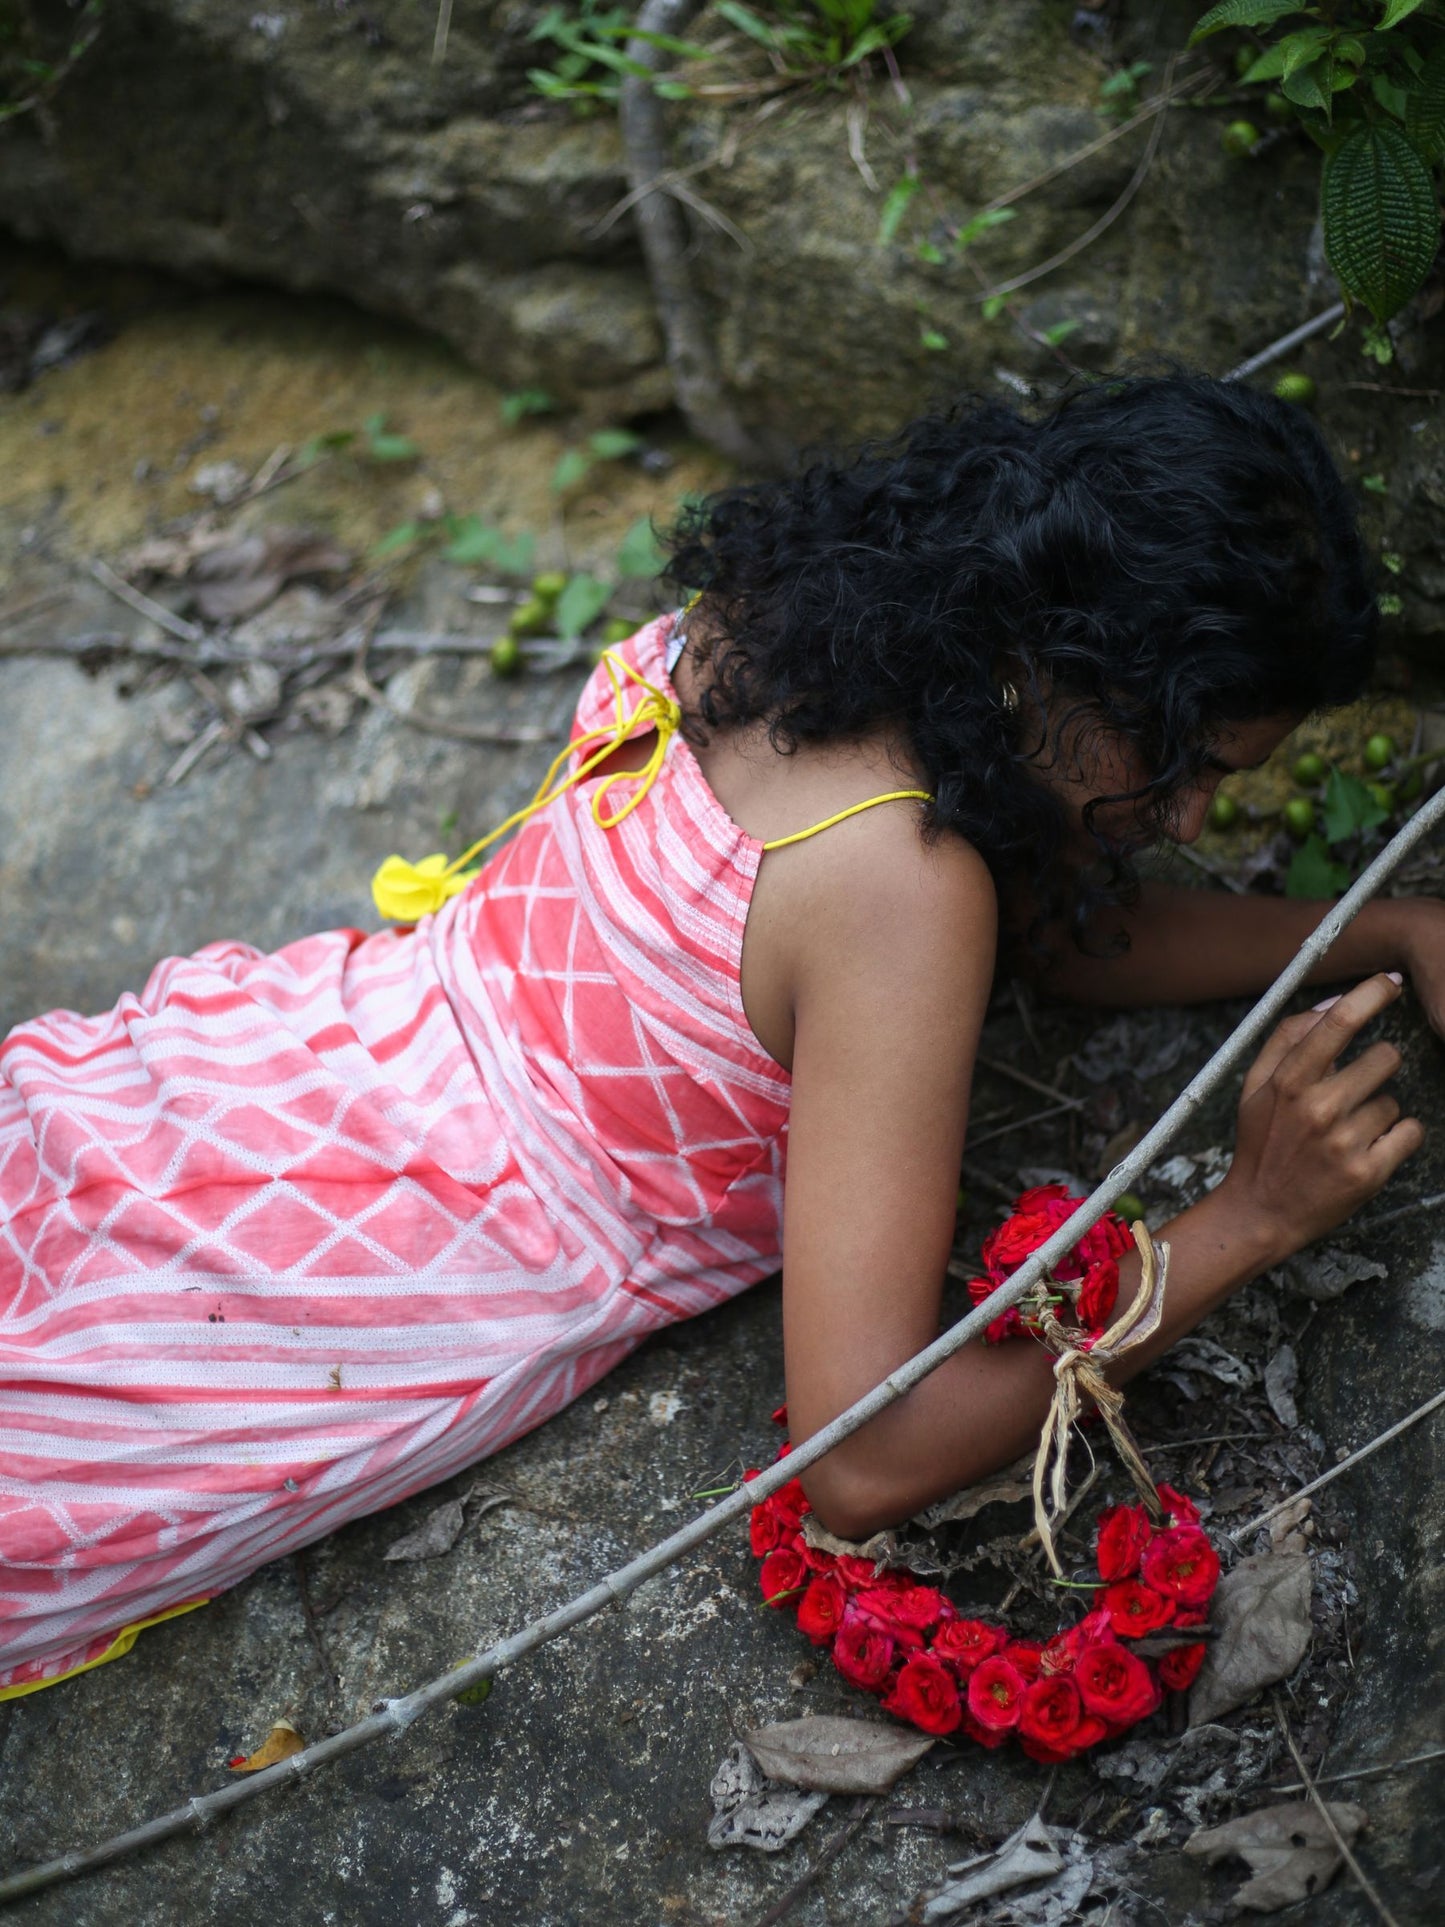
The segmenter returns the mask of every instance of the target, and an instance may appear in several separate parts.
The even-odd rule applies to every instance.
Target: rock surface
[[[1096,241],[1018,291],[1008,313],[984,322],[979,293],[1073,247],[1120,198],[1145,151],[1143,126],[1025,196],[1010,221],[943,266],[920,261],[916,247],[1099,137],[1098,84],[1118,64],[1147,57],[1158,80],[1198,11],[1191,0],[1080,11],[1058,0],[924,0],[900,52],[909,102],[881,81],[861,95],[800,90],[768,104],[687,102],[673,112],[674,156],[712,212],[697,218],[694,263],[726,380],[745,419],[783,444],[886,430],[959,388],[1006,395],[1161,352],[1220,374],[1336,298],[1312,240],[1319,156],[1302,136],[1273,138],[1255,160],[1232,160],[1219,144],[1229,105],[1172,111],[1137,199]],[[525,75],[558,51],[528,38],[542,11],[529,0],[494,0],[456,11],[445,61],[432,64],[433,11],[407,0],[255,8],[251,0],[139,0],[107,12],[101,40],[40,113],[11,123],[0,137],[0,224],[78,255],[334,293],[436,330],[507,388],[540,383],[563,402],[617,415],[660,409],[672,396],[650,293],[629,216],[613,217],[627,185],[614,115],[540,100]],[[1381,383],[1415,392],[1381,400],[1353,339],[1314,342],[1289,362],[1319,379],[1327,423],[1363,473],[1384,474],[1389,493],[1372,505],[1386,546],[1404,557],[1405,629],[1435,637],[1445,625],[1445,432],[1430,396],[1445,379],[1436,290],[1419,299],[1397,327],[1400,362]],[[696,32],[723,49],[704,79],[755,77],[740,39],[703,15]],[[911,169],[923,183],[890,245],[877,242],[883,196]],[[66,0],[26,0],[37,45],[53,50],[70,31]],[[1072,323],[1057,351],[1041,336]]]

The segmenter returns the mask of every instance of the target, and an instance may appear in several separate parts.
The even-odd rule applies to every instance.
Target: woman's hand
[[[1380,1089],[1399,1067],[1401,1055],[1393,1045],[1378,1041],[1342,1067],[1336,1061],[1363,1027],[1402,994],[1399,983],[1377,974],[1321,1009],[1287,1019],[1277,1027],[1245,1079],[1240,1107],[1236,1156],[1223,1186],[1234,1212],[1256,1227],[1281,1259],[1338,1226],[1387,1182],[1401,1163],[1420,1147],[1425,1133],[1418,1119],[1402,1118],[1397,1100]]]

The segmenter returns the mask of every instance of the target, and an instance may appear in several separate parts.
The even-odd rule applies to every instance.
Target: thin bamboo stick
[[[477,1686],[610,1605],[621,1606],[640,1585],[743,1517],[757,1504],[874,1418],[982,1332],[1005,1309],[1019,1301],[1141,1176],[1275,1020],[1308,973],[1404,858],[1445,816],[1445,789],[1418,810],[1331,909],[1274,982],[1143,1138],[1016,1273],[970,1313],[813,1436],[715,1506],[570,1601],[406,1696],[378,1701],[369,1717],[277,1763],[87,1850],[76,1851],[0,1880],[0,1905],[87,1872],[183,1832],[197,1830],[277,1785],[303,1779],[318,1767],[408,1727],[435,1706]]]

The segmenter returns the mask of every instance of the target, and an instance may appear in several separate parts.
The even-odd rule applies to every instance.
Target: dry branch
[[[703,1514],[555,1610],[403,1697],[380,1700],[369,1717],[289,1758],[82,1852],[73,1852],[0,1881],[0,1904],[111,1862],[183,1832],[195,1830],[277,1785],[304,1778],[316,1768],[387,1736],[400,1734],[431,1709],[478,1685],[612,1605],[622,1605],[639,1586],[748,1515],[755,1505],[805,1470],[914,1387],[1029,1292],[1144,1173],[1282,1013],[1289,999],[1345,928],[1415,846],[1445,818],[1445,790],[1439,791],[1400,829],[1341,900],[1332,906],[1283,971],[1137,1145],[1011,1277],[965,1317],[826,1426]]]
[[[1322,1475],[1263,1512],[1229,1536],[1239,1542],[1283,1512],[1293,1507],[1299,1499],[1312,1495],[1355,1466],[1418,1422],[1445,1404],[1445,1390],[1441,1390],[1367,1444],[1342,1460]]]

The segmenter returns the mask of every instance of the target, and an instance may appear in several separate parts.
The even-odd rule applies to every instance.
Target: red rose
[[[1166,1484],[1161,1483],[1155,1488],[1167,1513],[1171,1515],[1174,1524],[1198,1524],[1200,1516],[1198,1508],[1192,1499]]]
[[[1164,1687],[1172,1691],[1185,1691],[1191,1686],[1202,1666],[1207,1650],[1204,1643],[1177,1648],[1163,1655],[1158,1662],[1159,1677]]]
[[[1009,1640],[1002,1650],[1003,1656],[1017,1668],[1027,1681],[1031,1682],[1039,1678],[1044,1641],[1031,1639]]]
[[[986,1270],[998,1284],[1019,1268],[1032,1253],[1045,1243],[1072,1211],[1064,1186],[1040,1187],[1065,1193],[1062,1199],[1015,1211],[1012,1215],[986,1237],[982,1244],[981,1253]]]
[[[1119,1274],[1117,1261],[1111,1257],[1100,1260],[1090,1265],[1081,1282],[1076,1300],[1076,1314],[1080,1323],[1091,1330],[1100,1330],[1105,1327],[1114,1309],[1118,1293]]]
[[[1004,1630],[974,1619],[955,1618],[940,1626],[931,1643],[931,1649],[935,1656],[948,1662],[960,1675],[965,1675],[1004,1646],[1007,1637]]]
[[[1083,1200],[1073,1195],[1066,1184],[1057,1181],[1032,1187],[1020,1194],[1014,1201],[1014,1213],[1026,1213],[1035,1212],[1057,1203],[1065,1203],[1072,1209]]]
[[[1112,1728],[1121,1729],[1142,1719],[1158,1705],[1160,1696],[1154,1679],[1144,1662],[1115,1641],[1088,1644],[1077,1658],[1074,1675],[1085,1709],[1106,1720]]]
[[[773,1423],[786,1427],[788,1420],[787,1406],[785,1402],[773,1411],[771,1415]]]
[[[875,1583],[875,1566],[873,1561],[852,1555],[838,1555],[836,1571],[850,1588],[857,1588]]]
[[[1040,1676],[1070,1673],[1085,1646],[1098,1641],[1111,1639],[1113,1635],[1107,1613],[1101,1608],[1094,1608],[1079,1624],[1056,1635],[1044,1645],[1040,1658]]]
[[[912,1656],[900,1670],[892,1690],[882,1703],[884,1709],[930,1733],[940,1735],[952,1732],[960,1723],[963,1714],[957,1688],[950,1671],[928,1653]]]
[[[1073,1681],[1065,1676],[1037,1680],[1026,1687],[1020,1703],[1019,1722],[1020,1741],[1027,1746],[1030,1741],[1059,1757],[1066,1757],[1085,1713],[1078,1690]]]
[[[993,1730],[980,1724],[964,1703],[962,1710],[960,1730],[977,1743],[991,1750],[999,1748],[1007,1743],[1009,1736],[1008,1729]]]
[[[1075,1250],[1082,1265],[1087,1267],[1116,1258],[1135,1247],[1132,1234],[1121,1218],[1112,1212],[1106,1212],[1076,1245]]]
[[[951,1601],[938,1589],[924,1585],[911,1585],[902,1589],[893,1597],[891,1609],[896,1619],[905,1625],[925,1632],[951,1617],[954,1611]]]
[[[851,1602],[846,1608],[833,1645],[833,1658],[836,1668],[849,1683],[869,1691],[876,1691],[884,1685],[893,1666],[896,1648],[894,1639],[855,1612]]]
[[[1220,1575],[1220,1562],[1206,1535],[1196,1525],[1180,1525],[1158,1533],[1145,1550],[1141,1564],[1142,1577],[1153,1588],[1174,1598],[1177,1603],[1189,1608],[1202,1606],[1212,1595]]]
[[[750,1518],[750,1548],[755,1557],[763,1557],[777,1546],[782,1533],[782,1522],[777,1511],[767,1501],[753,1509]]]
[[[1028,1336],[1028,1331],[1016,1307],[1009,1307],[1004,1313],[989,1323],[985,1329],[985,1343],[995,1345],[1015,1337]]]
[[[791,1527],[795,1528],[800,1525],[803,1517],[812,1509],[800,1481],[795,1477],[786,1483],[764,1503],[774,1506]]]
[[[814,1645],[825,1645],[835,1636],[841,1623],[848,1599],[847,1589],[834,1574],[812,1578],[798,1605],[798,1624],[800,1629]]]
[[[1027,1682],[1017,1668],[999,1653],[979,1663],[969,1676],[967,1689],[969,1710],[981,1726],[997,1731],[1010,1730],[1018,1724],[1022,1697],[1027,1688]]]
[[[798,1534],[793,1542],[795,1548],[804,1559],[809,1568],[816,1573],[831,1573],[837,1568],[839,1561],[837,1556],[822,1549],[809,1545],[803,1534]]]
[[[1096,1558],[1101,1578],[1106,1584],[1133,1576],[1138,1572],[1143,1551],[1154,1531],[1144,1507],[1119,1505],[1105,1509],[1099,1516],[1096,1551]]]
[[[906,1614],[896,1610],[900,1597],[897,1590],[874,1585],[854,1594],[851,1603],[854,1610],[868,1622],[907,1649],[920,1651],[926,1643],[924,1634],[910,1622]]]
[[[1208,1623],[1209,1615],[1207,1605],[1195,1608],[1187,1608],[1177,1605],[1173,1623],[1175,1629],[1185,1629],[1202,1626]]]
[[[772,1552],[764,1559],[760,1572],[760,1581],[765,1603],[776,1607],[795,1606],[797,1592],[807,1583],[809,1576],[807,1567],[800,1554],[790,1548],[781,1548]]]
[[[1168,1623],[1174,1615],[1175,1601],[1136,1580],[1123,1580],[1110,1585],[1099,1597],[1099,1603],[1107,1614],[1114,1632],[1122,1637],[1139,1638]]]

